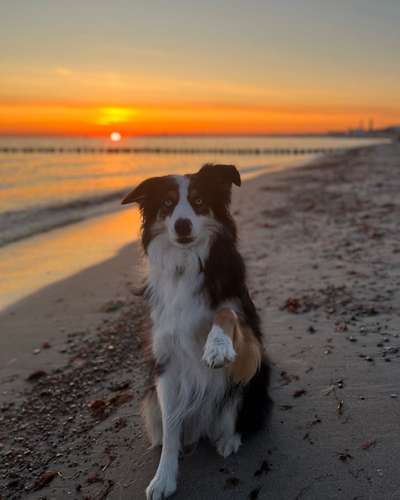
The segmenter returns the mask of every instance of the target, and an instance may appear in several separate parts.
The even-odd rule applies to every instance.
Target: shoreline
[[[41,230],[29,236],[2,245],[0,235],[0,274],[3,278],[3,284],[0,290],[0,312],[24,298],[46,286],[112,258],[123,246],[139,239],[140,231],[139,209],[122,207],[119,202],[110,203],[94,212],[90,212],[94,204],[92,200],[85,203],[89,211],[82,215],[79,222],[67,220],[59,226]],[[316,156],[303,160],[288,159],[275,165],[263,165],[242,167],[242,179],[247,180],[254,177],[282,170],[300,168],[316,161],[320,158]],[[80,210],[81,204],[75,201],[67,204]],[[87,252],[82,252],[81,247],[89,248]],[[42,210],[49,213],[50,206]],[[41,268],[41,261],[47,262]],[[121,191],[118,199],[123,199]],[[12,223],[18,225],[18,219]],[[59,210],[58,204],[54,209]],[[95,249],[92,242],[96,242]]]
[[[194,455],[184,458],[176,499],[248,498],[250,494],[282,500],[323,498],[360,498],[379,497],[383,487],[389,496],[400,491],[395,465],[399,456],[396,443],[399,408],[400,343],[399,296],[400,271],[395,264],[400,252],[398,191],[400,183],[396,176],[400,146],[394,144],[350,151],[303,167],[252,177],[233,193],[233,211],[239,227],[241,250],[247,263],[251,293],[262,316],[267,349],[273,364],[272,396],[276,403],[269,429],[243,447],[238,454],[223,461],[208,445],[201,445]],[[0,490],[7,492],[7,499],[48,497],[56,500],[83,494],[93,498],[143,498],[143,490],[154,473],[159,451],[148,449],[139,414],[139,400],[147,381],[147,373],[140,347],[145,326],[143,299],[135,293],[143,278],[139,246],[134,243],[109,260],[46,288],[0,314],[0,329],[8,334],[0,348],[2,365],[7,359],[7,343],[15,343],[8,353],[18,359],[0,371],[1,396],[0,431]],[[34,492],[31,486],[48,470],[59,472],[47,487]],[[41,370],[46,373],[30,383],[25,380],[30,374]],[[43,341],[52,346],[42,349]]]
[[[0,274],[3,278],[2,286],[0,292],[0,313],[27,297],[32,293],[38,292],[45,287],[56,283],[73,275],[113,258],[124,246],[132,243],[138,239],[140,227],[140,219],[138,210],[120,210],[120,211],[92,218],[81,223],[38,235],[10,246],[8,249],[0,248]]]
[[[65,346],[67,333],[83,331],[93,332],[110,321],[114,314],[110,314],[124,309],[127,295],[141,285],[140,268],[142,253],[137,241],[121,248],[115,256],[71,275],[66,278],[51,284],[18,301],[0,312],[0,330],[9,334],[0,336],[0,383],[17,372],[20,379],[24,380],[43,364],[52,369],[65,364]],[[52,348],[42,348],[48,343]],[[37,355],[32,354],[38,350]]]

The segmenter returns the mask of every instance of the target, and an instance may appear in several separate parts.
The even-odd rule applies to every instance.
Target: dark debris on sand
[[[94,334],[79,332],[70,334],[64,350],[69,359],[67,365],[49,372],[40,369],[29,376],[25,391],[15,404],[12,400],[0,407],[0,490],[8,500],[18,499],[31,492],[66,479],[65,470],[71,470],[71,475],[67,474],[68,478],[87,498],[91,498],[91,491],[95,491],[95,498],[106,498],[113,486],[113,481],[104,478],[105,471],[112,458],[109,450],[105,449],[102,456],[91,456],[90,451],[96,443],[97,427],[110,419],[112,433],[117,433],[127,425],[126,419],[120,416],[111,421],[111,416],[122,406],[129,406],[132,400],[141,398],[139,384],[135,384],[136,390],[129,390],[138,370],[144,371],[143,364],[142,340],[138,334],[148,328],[146,310],[140,298],[133,298],[130,310]],[[97,462],[100,468],[102,491],[93,490],[95,481],[84,481],[84,477]]]

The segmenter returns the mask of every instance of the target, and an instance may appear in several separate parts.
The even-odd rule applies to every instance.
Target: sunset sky
[[[230,0],[197,1],[81,0],[0,0],[0,133],[106,135],[115,130],[125,135],[147,134],[260,133],[317,132],[358,126],[359,122],[373,118],[376,127],[400,123],[400,0],[337,0],[332,2],[317,0],[242,1]]]

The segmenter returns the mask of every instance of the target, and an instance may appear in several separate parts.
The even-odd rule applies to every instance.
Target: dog
[[[241,186],[241,177],[235,166],[206,164],[197,173],[180,176],[171,175],[147,179],[126,195],[121,204],[138,203],[142,218],[142,244],[149,261],[149,276],[145,294],[150,305],[152,325],[152,354],[157,372],[154,386],[147,393],[143,401],[143,413],[145,424],[152,446],[162,445],[160,462],[156,473],[146,490],[147,500],[159,500],[176,492],[180,446],[192,446],[202,438],[208,438],[224,458],[238,451],[243,440],[263,427],[271,406],[271,400],[268,393],[269,377],[269,366],[263,346],[260,320],[247,288],[244,262],[237,248],[237,229],[229,210],[232,185]]]

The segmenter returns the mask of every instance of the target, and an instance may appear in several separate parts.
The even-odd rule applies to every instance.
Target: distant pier
[[[341,148],[182,148],[160,147],[107,147],[103,148],[99,147],[0,147],[0,153],[19,154],[112,154],[120,155],[129,154],[146,154],[203,155],[295,155],[323,154],[336,152],[344,150]]]

